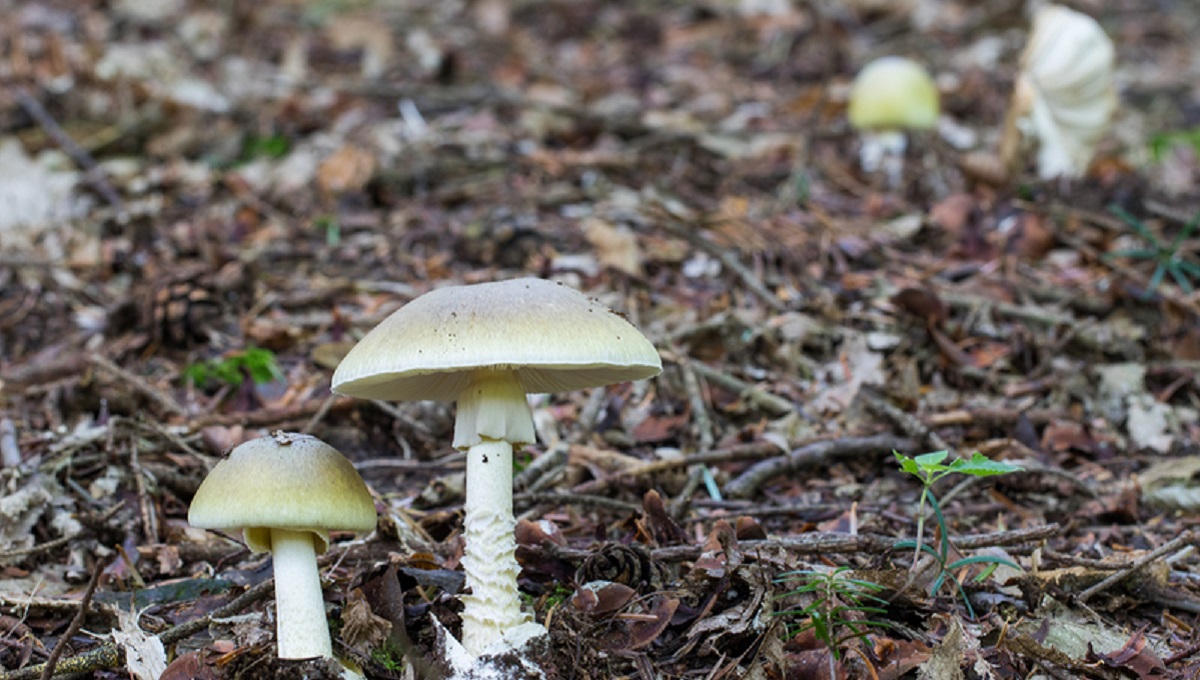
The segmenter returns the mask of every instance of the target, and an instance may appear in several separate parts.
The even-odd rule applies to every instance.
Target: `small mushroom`
[[[189,508],[188,522],[200,528],[242,530],[247,546],[254,552],[272,552],[275,577],[278,656],[284,659],[332,658],[332,649],[316,558],[328,548],[330,530],[371,531],[376,525],[375,505],[368,489],[351,463],[331,446],[310,435],[276,432],[272,436],[253,439],[236,447],[213,468],[196,493]]]
[[[458,403],[453,446],[467,452],[464,571],[471,594],[464,596],[463,647],[474,657],[530,620],[521,611],[516,581],[519,571],[515,553],[512,483],[513,447],[534,442],[533,416],[525,394],[558,392],[649,378],[661,372],[661,359],[652,344],[626,320],[603,305],[564,285],[538,278],[436,289],[410,302],[371,330],[344,358],[332,379],[333,391],[354,397],[389,400],[452,400]]]
[[[899,183],[903,155],[907,145],[906,130],[930,129],[936,126],[939,114],[939,96],[935,83],[924,67],[911,59],[895,56],[887,56],[872,61],[859,73],[852,84],[847,113],[851,125],[862,133],[860,160],[864,171],[874,172],[883,167],[890,187]]]

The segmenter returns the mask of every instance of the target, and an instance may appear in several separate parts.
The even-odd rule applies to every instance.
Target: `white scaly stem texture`
[[[309,532],[272,529],[270,533],[275,577],[278,656],[284,659],[304,659],[320,657],[332,657],[332,649],[318,569],[313,534]]]
[[[518,564],[515,558],[514,518],[512,512],[512,446],[507,442],[485,438],[467,451],[467,486],[465,516],[465,553],[463,559],[466,586],[472,593],[463,597],[463,645],[472,656],[479,656],[489,644],[501,638],[505,632],[530,620],[522,612],[517,588]]]

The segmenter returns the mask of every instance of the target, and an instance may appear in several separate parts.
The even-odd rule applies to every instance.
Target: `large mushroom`
[[[661,359],[652,344],[625,319],[603,305],[562,284],[540,279],[519,280],[436,289],[411,301],[364,336],[337,368],[332,381],[333,391],[354,397],[387,400],[437,400],[458,402],[453,446],[467,452],[464,569],[469,595],[464,596],[462,644],[473,658],[517,644],[489,646],[520,629],[528,637],[529,618],[521,610],[516,581],[520,569],[516,561],[512,499],[513,448],[535,441],[532,413],[525,394],[567,391],[653,377],[661,371]]]
[[[375,505],[368,489],[351,463],[332,447],[314,436],[277,432],[271,436],[254,439],[237,446],[212,469],[196,493],[189,508],[188,520],[196,528],[242,530],[247,546],[254,552],[271,552],[274,561],[278,657],[285,659],[332,657],[332,648],[316,558],[329,548],[329,530],[370,531],[376,526]]]

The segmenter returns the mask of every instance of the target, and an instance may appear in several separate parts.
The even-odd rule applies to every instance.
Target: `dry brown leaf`
[[[389,637],[393,624],[387,619],[374,614],[361,589],[356,589],[350,592],[342,612],[343,627],[341,636],[348,646],[369,650],[378,647]]]
[[[371,179],[376,169],[376,161],[371,153],[361,148],[351,145],[344,145],[320,163],[317,173],[317,180],[322,191],[328,194],[339,194],[361,191]]]
[[[596,250],[596,254],[600,263],[636,277],[642,276],[643,272],[642,264],[643,258],[636,235],[627,225],[614,225],[598,218],[589,218],[584,220],[582,226],[585,238]]]
[[[393,62],[395,41],[388,22],[367,16],[340,15],[332,18],[326,26],[326,34],[335,50],[361,50],[361,73],[364,78],[374,79],[383,75]]]

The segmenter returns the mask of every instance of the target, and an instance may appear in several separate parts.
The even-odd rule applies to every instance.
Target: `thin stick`
[[[154,502],[147,493],[145,481],[145,474],[140,464],[137,441],[133,439],[130,443],[130,469],[134,476],[135,488],[138,500],[143,532],[147,543],[157,543],[159,539],[159,534],[157,518]]]
[[[875,534],[860,534],[856,535],[834,532],[813,532],[775,539],[740,541],[737,548],[746,556],[753,557],[760,551],[776,548],[799,554],[867,553],[876,554],[891,550],[897,540],[891,537]],[[1020,529],[963,536],[956,539],[955,545],[963,549],[975,549],[994,546],[1010,546],[1041,541],[1062,534],[1062,527],[1056,523]],[[680,545],[651,550],[652,559],[673,562],[698,559],[704,548],[700,545]],[[579,561],[591,556],[595,551],[565,547],[547,542],[524,548],[535,552],[570,561]]]
[[[815,420],[791,401],[768,392],[756,386],[729,375],[698,361],[690,361],[689,365],[699,376],[723,389],[737,393],[739,397],[777,416],[795,411],[810,420]],[[681,357],[673,352],[660,351],[660,356],[669,361],[680,362]]]
[[[794,450],[786,455],[762,461],[752,466],[726,485],[725,492],[729,498],[749,498],[768,480],[794,471],[800,468],[829,462],[840,457],[889,454],[894,450],[911,450],[918,445],[913,439],[899,437],[889,434],[861,437],[847,437],[813,442]]]
[[[311,434],[320,422],[327,415],[337,396],[331,393],[323,402],[317,411],[308,421],[300,431],[305,434]]]
[[[614,510],[620,512],[638,512],[641,508],[640,504],[624,501],[603,496],[570,493],[548,492],[532,492],[528,493],[516,493],[513,497],[514,504],[564,505],[575,506],[589,506]]]
[[[88,609],[104,569],[103,564],[96,564],[85,592],[81,600],[80,607],[67,629],[60,638],[43,665],[41,680],[49,680],[54,674],[55,668],[64,651],[72,638],[78,633],[87,614]]]
[[[176,401],[169,394],[157,389],[138,376],[120,367],[104,356],[94,353],[89,356],[89,361],[97,368],[127,383],[128,386],[150,398],[171,414],[186,417],[187,413],[186,409]]]
[[[2,418],[0,422],[0,467],[14,468],[21,466],[22,458],[16,435],[16,426],[10,418]]]
[[[700,383],[693,368],[693,361],[682,359],[679,364],[682,371],[684,385],[692,411],[692,416],[697,435],[697,444],[699,452],[706,452],[712,449],[714,440],[712,429],[712,423],[709,417],[707,406]]]
[[[676,223],[668,213],[667,218],[660,221],[659,225],[674,236],[681,238],[720,261],[724,267],[739,277],[748,288],[773,310],[780,313],[788,311],[788,306],[782,301],[729,251],[702,237],[694,227]]]
[[[90,153],[84,149],[58,124],[41,103],[22,88],[14,88],[14,95],[17,101],[30,117],[36,121],[61,150],[69,156],[85,173],[88,180],[107,202],[120,214],[124,214],[124,204],[119,194],[109,182]]]
[[[1161,557],[1182,547],[1196,542],[1196,535],[1189,529],[1179,536],[1136,560],[1127,567],[1110,575],[1100,582],[1079,593],[1077,600],[1081,603],[1086,603],[1090,598],[1120,582]]]
[[[611,476],[586,482],[573,488],[572,493],[597,493],[624,480],[631,480],[651,474],[659,473],[698,464],[723,463],[746,460],[757,460],[778,455],[785,451],[778,445],[767,441],[748,444],[675,458],[669,458],[649,462]]]
[[[885,397],[869,387],[865,387],[859,392],[870,411],[885,418],[893,425],[897,427],[907,436],[918,439],[931,446],[936,450],[951,450],[949,444],[939,435],[928,427],[915,416],[905,412],[888,401]]]
[[[27,556],[49,551],[66,544],[73,539],[79,536],[82,532],[50,540],[36,545],[24,548],[16,548],[0,552],[0,560],[5,560],[16,557]]]

